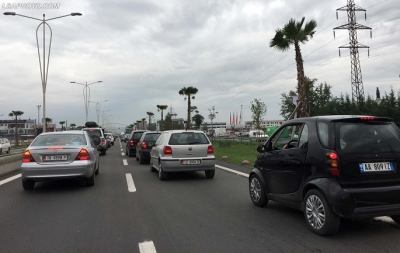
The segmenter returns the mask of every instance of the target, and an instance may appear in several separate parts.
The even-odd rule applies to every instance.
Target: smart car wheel
[[[36,181],[30,180],[22,180],[22,183],[24,190],[32,190],[34,188],[35,182]]]
[[[268,198],[265,192],[264,186],[263,185],[260,181],[259,177],[255,174],[253,174],[250,178],[249,184],[249,188],[250,196],[252,201],[256,206],[263,207],[268,204]]]
[[[162,182],[163,181],[167,179],[167,173],[163,171],[162,166],[160,161],[159,164],[159,178]]]
[[[394,221],[398,224],[400,225],[400,215],[393,215],[389,217],[393,218],[391,219]]]
[[[340,226],[340,218],[334,213],[321,192],[314,189],[307,192],[303,202],[303,208],[305,219],[309,228],[315,233],[322,236],[331,235],[337,232]]]

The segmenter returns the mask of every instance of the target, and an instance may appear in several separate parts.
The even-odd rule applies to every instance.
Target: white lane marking
[[[380,217],[375,217],[374,220],[377,220],[381,221],[395,224],[395,223],[390,217],[386,216],[382,216]]]
[[[2,185],[6,183],[21,177],[21,174],[17,174],[17,175],[11,177],[3,180],[1,182],[0,180],[0,185]]]
[[[136,192],[136,188],[134,183],[133,180],[132,176],[129,172],[128,174],[127,172],[126,177],[128,187],[128,191],[131,192]]]
[[[215,165],[215,167],[228,171],[241,176],[246,177],[248,178],[249,176],[248,174],[244,173],[231,169],[218,165]]]
[[[121,150],[122,151],[123,151],[122,147]]]
[[[124,165],[128,165],[128,163],[126,159],[123,159],[123,163]]]
[[[122,152],[121,155],[124,156],[125,156],[125,153]]]
[[[156,253],[156,250],[153,242],[151,241],[144,241],[146,242],[139,243],[139,247],[140,253]]]

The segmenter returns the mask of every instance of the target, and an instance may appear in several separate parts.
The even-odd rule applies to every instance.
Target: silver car
[[[207,136],[201,131],[172,130],[163,132],[158,138],[151,150],[150,169],[153,171],[158,170],[159,174],[159,179],[163,180],[167,179],[168,173],[186,171],[205,171],[206,178],[213,178],[215,174],[215,164],[216,162],[213,147]]]
[[[99,172],[99,153],[96,146],[86,131],[66,131],[62,132],[55,132],[43,133],[36,137],[24,152],[21,165],[22,185],[25,190],[33,189],[36,181],[43,181],[56,179],[77,178],[83,178],[87,186],[93,186],[95,183],[95,177]]]

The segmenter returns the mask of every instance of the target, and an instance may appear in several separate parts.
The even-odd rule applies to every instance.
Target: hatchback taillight
[[[29,150],[25,151],[23,154],[22,163],[24,163],[35,162],[35,161]]]
[[[90,160],[90,156],[88,151],[87,150],[82,148],[78,154],[75,160]]]
[[[338,156],[336,152],[330,151],[327,155],[329,159],[328,160],[330,174],[334,176],[339,176],[340,174],[339,165]]]
[[[172,155],[172,148],[169,146],[164,146],[163,150],[163,154],[168,155]]]
[[[141,148],[143,149],[147,149],[147,143],[143,141],[141,144]]]
[[[134,143],[136,143],[132,140],[130,140],[129,144],[130,146],[134,146]]]
[[[209,145],[207,149],[207,153],[209,154],[213,154],[214,152],[213,146],[211,145]]]

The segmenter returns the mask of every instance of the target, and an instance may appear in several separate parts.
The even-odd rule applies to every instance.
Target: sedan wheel
[[[30,180],[22,180],[22,183],[24,190],[32,190],[34,188],[35,182],[36,181]]]
[[[94,186],[95,184],[95,172],[94,170],[92,176],[88,178],[85,180],[86,186]]]
[[[340,218],[333,212],[322,193],[317,190],[310,190],[306,195],[304,201],[304,214],[307,224],[311,230],[315,233],[319,235],[329,235],[333,234],[337,232],[340,226]]]
[[[159,178],[162,182],[163,181],[167,179],[167,173],[163,171],[162,166],[160,161],[159,163],[159,169],[158,167],[159,171]]]
[[[256,206],[263,207],[266,205],[267,205],[268,201],[269,201],[264,189],[264,187],[260,181],[258,176],[255,174],[254,174],[250,177],[249,188],[250,196],[252,201]]]

